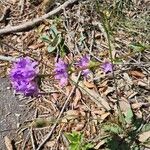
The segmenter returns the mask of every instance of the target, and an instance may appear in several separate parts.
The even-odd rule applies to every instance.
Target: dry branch
[[[5,34],[16,32],[21,32],[32,28],[36,26],[37,25],[38,25],[44,20],[50,17],[51,16],[56,14],[63,10],[64,8],[78,1],[79,0],[69,0],[67,1],[55,9],[48,13],[38,18],[34,19],[31,21],[26,22],[16,26],[9,26],[2,29],[0,29],[0,35]]]

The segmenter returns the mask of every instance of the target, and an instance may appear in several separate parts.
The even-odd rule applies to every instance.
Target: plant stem
[[[109,20],[108,20],[106,15],[102,12],[99,10],[99,5],[97,2],[97,7],[98,9],[97,9],[100,14],[101,18],[102,17],[101,21],[102,19],[102,24],[106,33],[106,37],[108,42],[109,52],[110,57],[111,61],[112,65],[113,63],[113,57],[112,50],[113,52],[111,44],[111,40],[110,36],[111,28]],[[116,94],[117,103],[116,101],[118,112],[119,112],[119,116],[121,120],[122,126],[124,129],[125,127],[125,122],[124,117],[119,104],[119,95],[118,91],[117,84],[114,71],[114,67],[113,66],[113,71],[112,71],[115,88]]]

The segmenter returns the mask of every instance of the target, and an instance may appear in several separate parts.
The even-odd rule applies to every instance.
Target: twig
[[[20,8],[20,14],[22,15],[24,11],[24,6],[25,0],[20,0],[19,4]]]
[[[6,21],[6,19],[10,11],[10,7],[5,7],[4,10],[4,12],[0,18],[0,22]]]
[[[62,116],[63,113],[65,108],[66,108],[66,106],[68,103],[70,99],[70,98],[72,95],[74,91],[75,90],[78,83],[79,82],[77,82],[72,89],[64,104],[61,110],[61,111],[58,116],[56,121],[52,127],[51,130],[46,137],[38,147],[36,150],[40,150],[47,141],[51,136],[59,121],[61,116]],[[76,80],[79,80],[81,73],[81,71],[78,76],[78,79]]]
[[[90,47],[89,51],[92,52],[92,50],[94,42],[95,31],[96,30],[92,31],[92,35]]]
[[[30,131],[30,135],[32,146],[33,150],[36,150],[34,139],[33,134],[33,129],[31,127]]]
[[[51,16],[56,14],[63,10],[64,8],[78,1],[79,0],[69,0],[67,1],[55,9],[44,15],[38,18],[34,19],[31,21],[26,22],[16,26],[11,26],[1,29],[0,30],[0,35],[5,34],[16,32],[21,32],[26,30],[29,29],[33,28],[35,25],[39,25],[42,21],[50,17]]]
[[[35,61],[39,61],[37,62],[41,63],[46,66],[50,68],[52,67],[49,65],[48,65],[41,60],[39,60],[31,56],[32,55],[27,54],[24,52],[20,50],[17,50],[19,49],[15,47],[10,45],[5,42],[0,40],[0,44],[3,44],[9,48],[14,50],[20,53],[24,56],[28,56],[35,60]]]
[[[0,60],[7,61],[11,61],[9,62],[16,61],[16,58],[15,57],[7,56],[0,55]]]
[[[25,148],[26,146],[27,141],[28,142],[30,134],[28,133],[30,132],[28,132],[23,144],[22,149],[23,150],[27,149]]]

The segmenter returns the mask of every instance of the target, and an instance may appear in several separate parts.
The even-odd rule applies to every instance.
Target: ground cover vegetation
[[[146,0],[67,0],[69,1],[41,0],[12,0],[8,1],[1,1],[0,8],[3,12],[0,19],[0,78],[8,77],[10,82],[10,86],[16,96],[20,100],[25,98],[24,103],[26,109],[25,116],[19,116],[25,119],[21,122],[17,122],[16,135],[13,137],[5,136],[4,139],[6,148],[11,150],[15,149],[48,150],[46,149],[71,150],[109,149],[112,150],[146,150],[150,149],[150,117],[149,113],[150,109],[150,50],[149,40],[150,38],[150,21],[149,10],[150,2]],[[27,117],[31,110],[34,112],[34,116]]]

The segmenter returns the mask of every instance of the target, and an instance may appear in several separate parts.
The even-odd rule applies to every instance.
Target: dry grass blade
[[[5,135],[4,139],[7,150],[13,150],[13,148],[11,140],[6,136]]]

